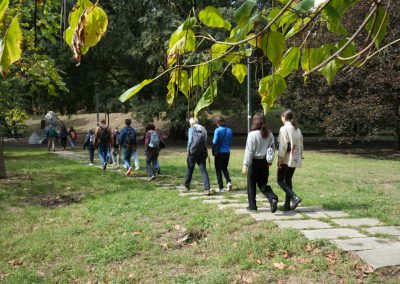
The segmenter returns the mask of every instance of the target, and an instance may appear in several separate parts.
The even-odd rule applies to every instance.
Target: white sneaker
[[[220,193],[226,192],[225,191],[225,190],[221,188],[222,189],[216,189],[213,191]]]
[[[137,171],[141,169],[139,167],[135,167],[135,171]]]
[[[231,191],[232,189],[232,185],[229,181],[227,184],[227,191]]]
[[[148,180],[150,181],[148,182],[155,180],[155,176],[151,176]]]
[[[89,163],[89,166],[93,166],[94,164],[93,163]]]

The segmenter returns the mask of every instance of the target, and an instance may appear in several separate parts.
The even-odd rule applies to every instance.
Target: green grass
[[[256,222],[247,215],[235,215],[232,210],[219,211],[215,205],[205,205],[198,201],[179,197],[176,191],[157,188],[156,184],[134,178],[126,178],[122,172],[110,171],[105,172],[85,164],[60,158],[42,149],[21,148],[7,148],[5,153],[9,179],[0,181],[0,279],[7,283],[87,283],[91,281],[118,283],[244,283],[250,279],[255,283],[275,283],[280,280],[296,283],[320,282],[325,283],[356,283],[360,281],[397,283],[396,277],[382,270],[363,277],[364,264],[350,254],[341,251],[327,241],[309,241],[297,230],[281,230],[271,222]],[[294,182],[295,190],[303,199],[303,205],[320,205],[331,210],[342,210],[354,217],[374,217],[389,225],[400,225],[398,199],[400,187],[400,162],[389,157],[367,158],[357,155],[307,151],[305,155],[304,167],[296,172]],[[185,171],[185,155],[184,147],[162,150],[160,157],[163,175],[157,180],[173,184],[182,184]],[[243,149],[235,149],[232,154],[230,170],[236,190],[244,190],[246,181],[240,173],[243,156]],[[276,166],[271,168],[270,183],[283,200],[283,194],[276,184]],[[211,169],[210,174],[212,184],[216,184],[215,174]],[[193,180],[201,181],[197,168]],[[278,269],[273,264],[283,264],[285,269]],[[185,235],[189,236],[185,242],[178,241]],[[145,176],[143,169],[139,175]],[[144,169],[143,155],[141,162]]]

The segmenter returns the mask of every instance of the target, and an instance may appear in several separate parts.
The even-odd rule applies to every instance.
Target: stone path
[[[251,212],[247,211],[247,194],[244,192],[234,192],[218,193],[218,195],[206,196],[200,191],[189,191],[188,193],[180,192],[178,196],[187,197],[194,201],[200,201],[205,204],[217,204],[220,210],[233,210],[237,214],[248,214],[257,221],[269,221],[273,222],[280,228],[284,229],[288,228],[300,230],[309,240],[326,239],[337,245],[342,250],[356,253],[360,258],[374,269],[389,266],[400,265],[400,227],[390,226],[386,226],[378,220],[373,218],[351,218],[346,212],[340,211],[326,210],[319,206],[307,207],[299,207],[294,211],[283,212],[278,210],[276,213],[271,213],[269,206],[262,195],[257,195],[257,201],[260,207],[257,212]],[[183,188],[179,187],[175,188],[179,190]]]
[[[374,269],[389,266],[400,265],[400,227],[390,226],[386,226],[378,220],[373,218],[352,218],[346,213],[342,211],[338,211],[326,210],[319,206],[307,207],[298,207],[295,211],[270,213],[269,205],[261,194],[256,195],[259,208],[258,212],[251,212],[247,211],[247,193],[238,191],[215,194],[207,197],[201,190],[201,184],[195,181],[193,183],[193,190],[186,192],[181,191],[183,187],[168,183],[165,179],[166,176],[160,175],[160,179],[156,179],[153,183],[160,188],[168,190],[180,190],[179,196],[184,198],[188,197],[195,202],[201,202],[204,204],[216,204],[220,210],[233,210],[237,214],[248,214],[257,221],[269,221],[273,222],[280,228],[284,229],[288,228],[300,230],[309,240],[326,239],[337,245],[342,250],[355,253],[364,261]],[[70,151],[60,151],[54,153],[60,156],[68,159],[72,159],[83,163],[87,163],[87,155]],[[147,179],[144,171],[139,175],[135,175],[134,178]],[[111,166],[110,170],[120,170],[121,168]]]

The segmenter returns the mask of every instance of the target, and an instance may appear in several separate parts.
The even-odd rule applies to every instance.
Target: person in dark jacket
[[[62,150],[65,151],[66,149],[68,136],[69,134],[65,126],[62,126],[60,130],[60,137]]]
[[[102,166],[103,170],[106,170],[107,164],[107,155],[108,153],[113,140],[111,128],[106,124],[106,119],[101,119],[100,124],[97,128],[95,132],[95,137],[94,146],[98,148],[98,152],[99,156]]]
[[[95,146],[94,148],[94,138],[95,140],[94,130],[92,129],[91,128],[86,136],[86,138],[83,147],[83,149],[87,149],[89,154],[89,166],[93,166]]]
[[[149,181],[151,181],[155,179],[157,171],[157,163],[160,149],[160,145],[164,144],[165,146],[165,143],[162,137],[158,131],[156,131],[154,124],[150,123],[146,126],[145,141],[146,163]]]

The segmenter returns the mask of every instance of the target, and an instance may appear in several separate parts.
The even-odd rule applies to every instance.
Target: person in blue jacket
[[[230,156],[230,150],[232,143],[233,134],[231,129],[225,126],[225,122],[223,116],[216,116],[213,122],[217,125],[212,142],[213,146],[213,151],[215,167],[219,189],[219,193],[224,191],[222,172],[225,177],[227,184],[227,191],[232,190],[232,185],[228,169],[228,167]]]

